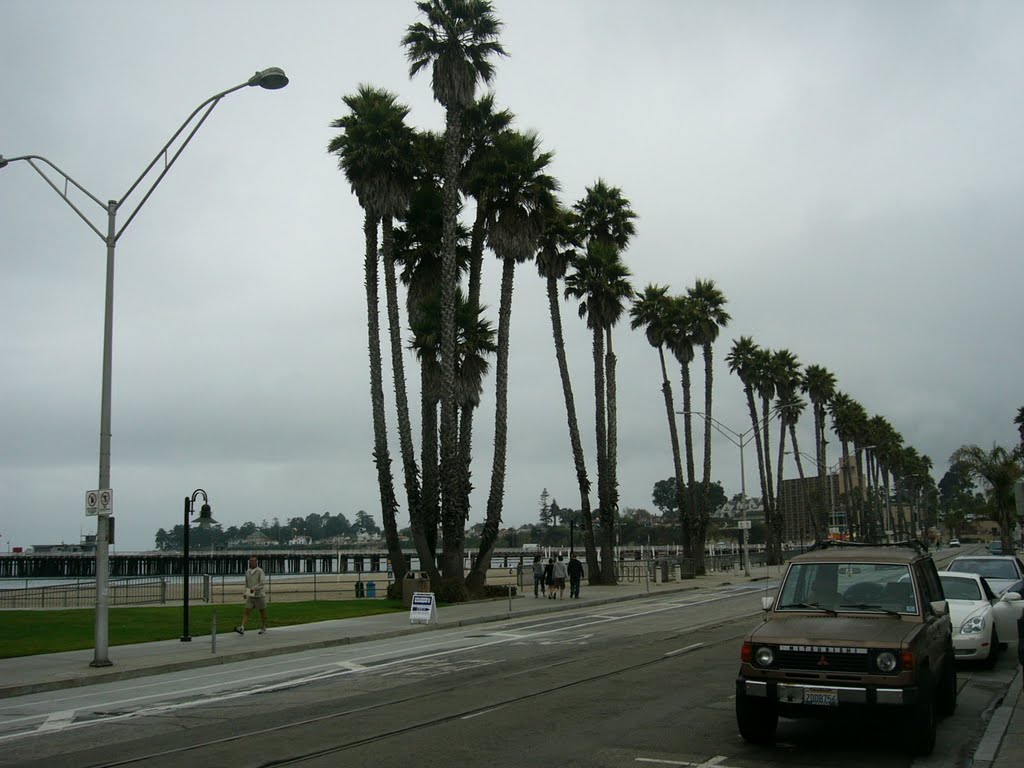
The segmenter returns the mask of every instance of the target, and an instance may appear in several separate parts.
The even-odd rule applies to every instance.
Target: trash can
[[[376,587],[375,582],[369,581],[366,585],[366,598],[376,598]]]
[[[413,593],[417,592],[431,592],[430,581],[428,575],[424,572],[417,572],[409,571],[403,581],[402,592],[403,606],[411,609]]]
[[[363,582],[357,581],[355,585],[355,598],[365,598],[365,586]]]

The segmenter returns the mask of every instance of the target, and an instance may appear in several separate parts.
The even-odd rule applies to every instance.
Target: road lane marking
[[[704,646],[704,643],[700,642],[682,648],[667,652],[663,655],[666,657],[669,657],[681,654]]]
[[[466,720],[471,719],[481,715],[487,714],[498,711],[502,709],[506,708],[507,705],[502,705],[497,707],[469,714],[462,717],[459,719]]]
[[[73,721],[76,714],[76,710],[66,710],[53,713],[36,729],[36,732],[46,732],[63,730],[69,726]]]

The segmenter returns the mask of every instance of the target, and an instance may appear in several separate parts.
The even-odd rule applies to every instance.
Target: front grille
[[[788,670],[813,671],[823,673],[838,673],[877,674],[877,669],[874,664],[874,654],[859,648],[816,647],[812,646],[782,646],[779,650],[773,667]]]

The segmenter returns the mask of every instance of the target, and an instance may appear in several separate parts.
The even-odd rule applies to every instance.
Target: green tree
[[[495,385],[494,453],[484,528],[477,557],[467,581],[470,591],[479,591],[483,586],[502,517],[506,472],[508,384],[508,366],[515,267],[533,258],[546,220],[555,211],[558,182],[546,172],[553,158],[552,152],[541,152],[539,139],[535,133],[504,131],[494,138],[494,150],[484,164],[490,178],[498,191],[493,197],[493,218],[488,235],[488,244],[502,264]]]
[[[712,453],[711,442],[712,418],[713,346],[721,331],[728,323],[731,317],[725,310],[726,299],[713,280],[697,280],[694,286],[687,290],[693,318],[693,339],[695,344],[701,347],[705,374],[704,399],[704,421],[703,470],[693,533],[693,546],[696,571],[700,574],[705,573],[703,557],[711,508],[710,498]]]
[[[580,244],[572,213],[560,206],[547,218],[536,258],[537,271],[545,281],[556,358],[561,382],[571,449],[580,497],[580,513],[589,583],[596,584],[600,582],[600,566],[595,542],[593,518],[590,499],[591,484],[587,470],[576,410],[574,394],[566,356],[560,309],[559,282],[565,278],[569,264],[578,257],[577,250]]]
[[[950,465],[958,465],[974,480],[986,485],[988,501],[996,512],[996,519],[999,525],[1003,551],[1008,554],[1014,554],[1016,549],[1012,534],[1013,526],[1017,523],[1014,498],[1014,486],[1024,475],[1024,462],[1015,451],[1008,451],[1003,447],[995,445],[987,451],[976,445],[965,445],[955,451],[950,458]]]
[[[328,145],[328,151],[338,156],[338,162],[364,210],[365,255],[364,260],[370,366],[371,407],[374,436],[374,455],[389,556],[395,565],[396,580],[404,578],[406,568],[397,529],[397,501],[391,467],[384,400],[378,293],[378,225],[383,222],[385,238],[384,248],[393,364],[398,406],[405,481],[412,519],[417,520],[420,514],[419,471],[412,452],[412,441],[402,361],[391,231],[393,218],[402,214],[408,206],[415,170],[410,161],[414,131],[404,123],[409,110],[387,91],[362,84],[356,94],[342,97],[350,113],[334,121],[331,127],[343,129]],[[428,571],[434,567],[429,560],[426,565]]]
[[[465,520],[458,501],[465,490],[461,483],[456,404],[456,318],[458,275],[456,256],[459,185],[462,136],[461,122],[464,111],[473,104],[479,82],[490,83],[494,74],[493,57],[506,54],[498,40],[502,25],[486,0],[424,0],[416,5],[427,20],[409,26],[402,41],[410,64],[410,78],[430,66],[433,96],[446,111],[440,294],[440,392],[439,459],[442,518],[445,536],[441,568],[445,577],[461,588],[464,584],[462,540]]]

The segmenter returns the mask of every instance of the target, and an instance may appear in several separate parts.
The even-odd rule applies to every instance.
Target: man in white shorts
[[[234,632],[244,636],[246,624],[253,609],[259,610],[261,618],[261,627],[258,634],[265,634],[267,627],[267,620],[266,601],[264,592],[265,580],[265,573],[257,564],[257,558],[253,555],[249,560],[249,568],[245,574],[245,607],[241,625],[234,628]]]

